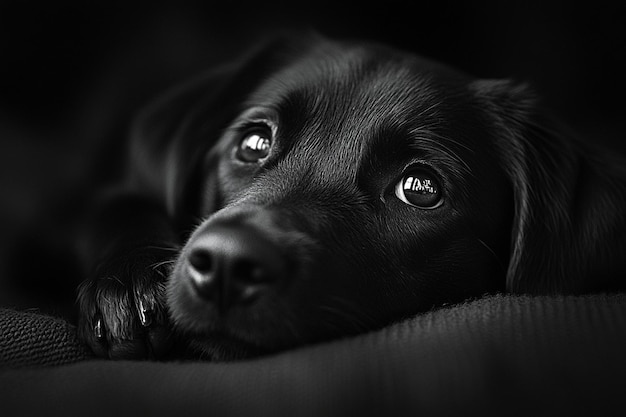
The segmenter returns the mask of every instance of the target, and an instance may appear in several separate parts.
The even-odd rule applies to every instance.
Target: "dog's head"
[[[575,241],[583,234],[588,241],[590,232],[572,221],[587,218],[597,210],[597,202],[584,202],[584,212],[571,210],[581,194],[591,189],[579,172],[582,165],[576,149],[547,128],[528,90],[505,81],[480,81],[439,64],[383,46],[332,42],[314,36],[294,43],[271,43],[240,62],[209,74],[167,96],[144,113],[137,126],[138,148],[154,154],[137,160],[146,170],[162,172],[162,178],[145,185],[161,191],[173,216],[184,224],[191,214],[197,221],[171,273],[168,294],[170,311],[175,325],[193,339],[196,347],[216,357],[225,358],[292,347],[304,343],[366,331],[432,307],[496,291],[534,292],[579,291],[585,289],[584,276],[592,262],[572,263],[589,247],[598,258],[601,247]]]

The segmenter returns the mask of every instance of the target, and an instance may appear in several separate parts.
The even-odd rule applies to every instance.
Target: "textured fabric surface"
[[[259,359],[234,363],[167,362],[117,362],[90,360],[64,366],[0,371],[0,403],[10,416],[30,415],[151,416],[181,415],[356,416],[382,415],[435,416],[556,416],[623,415],[626,408],[623,399],[626,376],[626,295],[600,295],[581,297],[535,297],[499,295],[437,310],[362,336],[308,347]]]
[[[24,367],[58,365],[70,363],[92,357],[87,349],[78,341],[74,327],[61,319],[39,314],[32,312],[20,312],[9,309],[0,308],[0,368],[11,367]]]

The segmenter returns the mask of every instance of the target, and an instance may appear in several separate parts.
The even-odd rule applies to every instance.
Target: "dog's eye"
[[[251,163],[256,162],[268,156],[272,142],[271,137],[271,132],[267,132],[261,129],[247,132],[243,137],[238,146],[236,154],[237,158],[245,162],[249,162]]]
[[[439,207],[442,203],[441,189],[439,183],[434,175],[423,169],[415,169],[407,172],[396,185],[395,190],[396,197],[405,203],[418,208],[427,209],[433,209]]]

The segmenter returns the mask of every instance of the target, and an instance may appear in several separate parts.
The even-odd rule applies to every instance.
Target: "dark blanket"
[[[0,369],[7,367],[41,366],[66,364],[86,359],[92,356],[88,349],[78,341],[75,327],[61,319],[39,314],[32,312],[20,312],[9,309],[0,308]]]
[[[187,415],[225,416],[233,415],[312,416],[417,415],[435,416],[466,415],[494,416],[623,415],[626,409],[623,399],[626,386],[626,295],[597,295],[584,297],[557,297],[493,296],[431,312],[363,336],[309,347],[264,358],[236,363],[144,362],[91,360],[75,338],[74,328],[60,321],[31,314],[0,310],[0,360],[5,368],[0,374],[0,412],[2,416],[32,415],[130,416]]]

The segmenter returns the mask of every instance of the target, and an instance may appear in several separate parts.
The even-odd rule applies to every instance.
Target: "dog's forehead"
[[[431,130],[444,121],[452,96],[458,111],[458,97],[462,95],[467,84],[465,76],[438,64],[413,55],[382,47],[350,46],[331,44],[314,49],[267,79],[250,97],[248,106],[270,108],[278,117],[278,123],[291,133],[288,140],[299,141],[298,149],[306,149],[321,159],[331,157],[340,162],[350,177],[356,178],[363,162],[373,153],[380,152],[381,146],[394,146],[401,143],[392,139],[410,137],[410,132]],[[437,142],[429,141],[430,147]]]
[[[268,107],[284,115],[299,116],[310,124],[323,123],[326,131],[331,127],[360,131],[376,124],[387,123],[398,124],[412,122],[416,124],[435,114],[439,116],[446,112],[446,103],[451,96],[457,98],[467,91],[467,83],[472,80],[460,72],[428,59],[381,45],[325,42],[319,44],[267,78],[249,98],[250,106]]]
[[[372,110],[380,113],[383,109],[397,117],[435,99],[437,84],[461,77],[450,77],[454,72],[436,63],[414,55],[379,46],[375,47],[366,45],[350,46],[334,43],[324,43],[306,53],[269,77],[252,96],[250,100],[257,103],[264,103],[271,106],[296,98],[307,99],[306,105],[319,105],[315,110],[320,111],[325,109],[334,112],[347,109]]]

